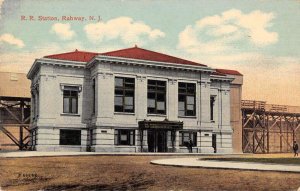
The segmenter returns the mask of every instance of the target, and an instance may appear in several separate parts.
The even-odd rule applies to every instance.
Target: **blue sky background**
[[[0,0],[1,6],[0,31],[0,71],[27,72],[35,58],[51,54],[72,51],[76,49],[97,52],[101,52],[130,47],[136,44],[140,47],[165,53],[203,63],[212,67],[234,69],[244,74],[243,98],[264,100],[270,103],[296,105],[300,105],[300,61],[299,57],[300,47],[300,1],[269,1],[265,0],[255,1],[238,0],[232,1],[214,1],[144,0],[140,1],[134,0],[116,0],[112,1],[104,0],[89,0],[85,1],[73,0],[54,0],[50,1],[34,0]],[[100,23],[93,21],[21,21],[21,15],[28,16],[51,16],[60,18],[64,16],[83,16],[87,18],[91,16],[101,16],[102,20]]]

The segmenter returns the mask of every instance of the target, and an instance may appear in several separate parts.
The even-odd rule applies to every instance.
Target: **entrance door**
[[[167,152],[167,131],[157,131],[157,152]]]
[[[167,131],[163,130],[148,130],[148,151],[151,152],[167,152]]]
[[[156,141],[155,135],[155,131],[151,130],[148,130],[148,134],[147,132],[148,136],[147,138],[148,142],[148,152],[156,152],[155,149],[156,146],[155,141],[156,143],[155,139]]]
[[[217,138],[216,134],[212,134],[212,146],[214,149],[214,153],[218,152],[217,151]]]

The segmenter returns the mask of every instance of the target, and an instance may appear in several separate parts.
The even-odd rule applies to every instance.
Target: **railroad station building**
[[[238,71],[211,68],[206,65],[136,47],[103,53],[86,52],[77,50],[71,52],[46,56],[35,60],[27,76],[31,81],[31,144],[34,149],[40,151],[84,151],[107,152],[188,152],[187,143],[191,143],[193,152],[202,153],[231,153],[235,150],[241,150],[241,115],[240,111],[241,95],[241,89],[243,77]],[[237,148],[233,147],[233,140],[237,141]]]

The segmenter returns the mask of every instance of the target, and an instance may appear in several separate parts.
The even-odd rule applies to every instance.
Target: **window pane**
[[[134,91],[128,90],[126,90],[125,93],[126,96],[134,97]]]
[[[148,91],[156,91],[156,86],[150,85],[148,85]]]
[[[178,84],[179,88],[185,89],[186,87],[186,83],[179,82]]]
[[[165,111],[166,110],[157,110],[157,112],[155,113],[160,114],[166,114]]]
[[[125,78],[125,83],[129,83],[134,84],[135,83],[135,79],[133,78]]]
[[[210,119],[213,120],[214,120],[214,107],[215,97],[211,96],[210,99]]]
[[[153,99],[148,99],[148,108],[155,108],[155,100]]]
[[[166,88],[164,87],[157,87],[157,91],[161,92],[165,92],[166,90]]]
[[[71,96],[73,97],[77,97],[78,92],[76,91],[71,91]]]
[[[187,112],[187,116],[194,116],[195,114],[196,113],[192,110],[187,110],[186,114]]]
[[[135,84],[130,84],[126,83],[125,86],[126,89],[134,89],[135,88]]]
[[[119,96],[115,96],[115,105],[119,106],[123,106],[123,97]]]
[[[70,91],[66,90],[64,90],[63,93],[64,96],[70,96]]]
[[[135,144],[134,142],[135,138],[134,140],[134,135],[135,135],[133,130],[131,130],[130,133],[130,145],[134,145]]]
[[[123,106],[119,106],[115,105],[115,112],[123,112]]]
[[[125,112],[133,112],[133,106],[131,105],[126,105],[124,106]]]
[[[95,114],[96,110],[96,83],[94,78],[93,81],[93,85],[92,83],[93,93],[93,114]]]
[[[154,80],[148,80],[148,84],[151,85],[156,85],[156,81]]]
[[[152,114],[155,113],[155,108],[148,107],[148,113]]]
[[[155,93],[153,93],[149,92],[148,95],[148,99],[151,98],[151,99],[155,99]]]
[[[123,85],[123,78],[117,78],[116,76],[115,81],[115,86],[122,87]]]
[[[72,98],[72,113],[77,113],[77,98]]]
[[[187,96],[183,95],[179,95],[178,99],[180,100],[178,101],[185,102],[185,97]]]
[[[121,95],[122,97],[123,93],[123,89],[115,89],[115,95]]]
[[[158,93],[157,96],[157,101],[165,101],[165,94]]]
[[[128,137],[127,138],[127,134],[122,134],[120,139],[122,140],[120,141],[127,141]]]
[[[178,113],[179,116],[185,116],[185,111],[183,110],[179,110]]]
[[[164,81],[157,81],[157,85],[160,86],[164,86],[165,87],[166,82]]]
[[[187,92],[189,93],[193,93],[191,94],[195,93],[195,84],[192,84],[188,83],[187,86]]]
[[[65,113],[69,113],[70,112],[69,110],[70,104],[69,106],[70,102],[69,104],[69,98],[64,98],[63,103],[63,112]]]
[[[194,105],[187,105],[187,110],[192,110],[193,112],[194,108]]]
[[[186,89],[179,88],[179,93],[184,94],[186,93]]]
[[[115,145],[119,144],[118,139],[118,132],[120,131],[116,130],[115,129],[114,136],[114,141]]]
[[[193,132],[193,146],[197,146],[197,132]]]
[[[125,97],[125,105],[129,105],[133,106],[133,97]]]
[[[185,108],[185,103],[183,102],[179,102],[178,104],[178,108],[181,112],[183,110],[184,112]]]
[[[183,145],[182,138],[182,132],[180,132],[179,135],[179,144],[182,145]]]
[[[79,130],[60,130],[60,145],[81,145],[81,131]]]
[[[165,110],[165,102],[157,102],[157,110]]]
[[[186,96],[187,102],[187,104],[194,104],[194,100],[195,102],[194,96]]]
[[[188,142],[189,138],[189,133],[183,133],[183,142]]]

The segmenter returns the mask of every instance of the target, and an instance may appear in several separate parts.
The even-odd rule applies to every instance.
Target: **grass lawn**
[[[264,190],[297,190],[300,186],[300,174],[294,173],[264,172],[232,170],[206,169],[198,168],[186,168],[166,166],[151,165],[150,161],[155,159],[170,158],[175,157],[157,156],[72,156],[68,157],[45,157],[23,158],[0,158],[0,186],[2,190],[76,190],[153,190],[157,191],[164,190],[245,190],[253,190],[257,191]],[[281,155],[273,158],[283,158]]]
[[[253,162],[264,163],[281,164],[289,164],[300,165],[300,157],[296,158],[297,157],[293,158],[250,158],[232,157],[227,157],[225,158],[202,158],[202,160],[211,160],[226,161],[243,162]]]

